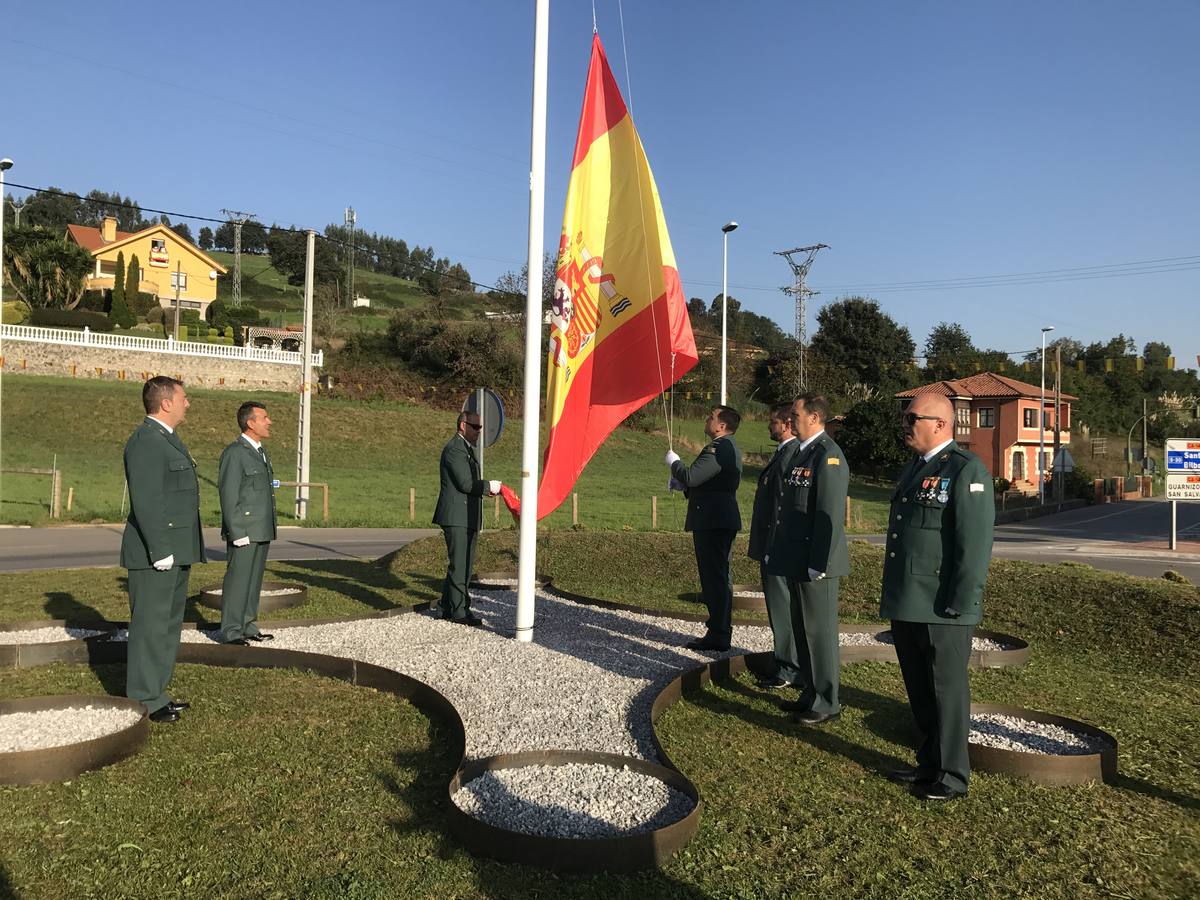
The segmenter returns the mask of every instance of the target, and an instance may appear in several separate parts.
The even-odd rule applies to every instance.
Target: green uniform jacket
[[[277,518],[273,479],[273,470],[269,461],[240,436],[223,450],[219,463],[218,486],[222,516],[222,538],[230,543],[247,536],[253,542],[271,542],[277,537]]]
[[[882,586],[881,617],[888,619],[927,623],[973,625],[981,622],[982,597],[992,550],[995,513],[993,483],[989,472],[977,456],[951,442],[927,463],[915,458],[902,472],[890,507]]]
[[[206,561],[200,524],[198,481],[193,460],[178,435],[170,432],[158,422],[148,418],[130,436],[124,450],[124,465],[131,506],[121,543],[120,565],[128,569],[150,569],[156,561],[173,556],[176,567]]]
[[[742,468],[741,455],[732,435],[724,435],[707,444],[690,467],[685,467],[681,461],[676,461],[671,468],[672,476],[684,486],[688,507],[685,522],[685,531],[721,529],[741,531],[741,520],[736,494],[740,481]]]
[[[440,461],[440,488],[432,523],[445,527],[464,527],[470,530],[480,530],[483,522],[482,498],[488,491],[488,483],[480,479],[478,462],[471,447],[460,434],[456,434],[444,447]]]
[[[833,578],[850,575],[848,548],[844,529],[846,500],[849,483],[849,468],[841,449],[827,434],[822,433],[801,451],[798,442],[784,465],[782,473],[785,489],[777,510],[778,523],[773,545],[765,562],[768,573],[807,580],[809,568]]]
[[[749,538],[748,557],[761,563],[773,545],[779,519],[779,511],[785,490],[784,479],[786,462],[798,445],[793,438],[774,453],[771,459],[760,473],[753,504]]]

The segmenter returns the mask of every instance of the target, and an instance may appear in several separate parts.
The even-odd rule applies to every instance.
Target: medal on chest
[[[787,483],[794,487],[811,487],[812,481],[812,472],[811,468],[805,467],[793,467],[787,479]]]
[[[947,477],[931,476],[923,479],[920,487],[915,496],[918,501],[927,502],[937,502],[943,504],[948,503],[951,479]]]

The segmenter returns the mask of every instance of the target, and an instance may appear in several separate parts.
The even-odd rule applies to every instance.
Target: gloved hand
[[[681,492],[685,490],[685,486],[679,481],[673,477],[670,477],[668,481],[668,491],[677,491]]]
[[[502,486],[501,480],[491,480],[489,483],[489,491],[491,495],[499,494]]]
[[[810,568],[808,570],[810,581],[819,581],[827,577],[824,572],[820,572]]]
[[[247,546],[250,542],[248,535],[233,541],[232,545],[236,547],[240,547]]]
[[[154,568],[159,571],[166,571],[170,569],[174,566],[174,559],[173,554],[152,564]]]
[[[672,466],[676,462],[680,461],[680,456],[672,450],[666,454],[665,461],[668,466]]]

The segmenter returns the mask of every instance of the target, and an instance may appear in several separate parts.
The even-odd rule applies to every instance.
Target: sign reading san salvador
[[[1166,499],[1171,500],[1193,500],[1200,501],[1200,439],[1167,439],[1165,448],[1166,467]]]

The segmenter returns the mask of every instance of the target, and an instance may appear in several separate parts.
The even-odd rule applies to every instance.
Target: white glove
[[[152,564],[154,568],[159,571],[166,571],[170,569],[174,566],[174,559],[173,554]]]
[[[674,477],[670,477],[668,481],[668,491],[679,491],[681,492],[685,490],[685,486]]]
[[[501,481],[497,480],[491,480],[489,483],[489,491],[492,496],[500,493],[502,485]]]
[[[680,461],[680,456],[672,450],[667,453],[665,457],[665,461],[668,466],[672,466],[676,462]]]
[[[810,581],[819,581],[826,578],[826,574],[810,568],[808,570]]]
[[[232,545],[236,547],[241,547],[246,546],[250,543],[250,539],[247,535],[243,537],[233,541]]]

